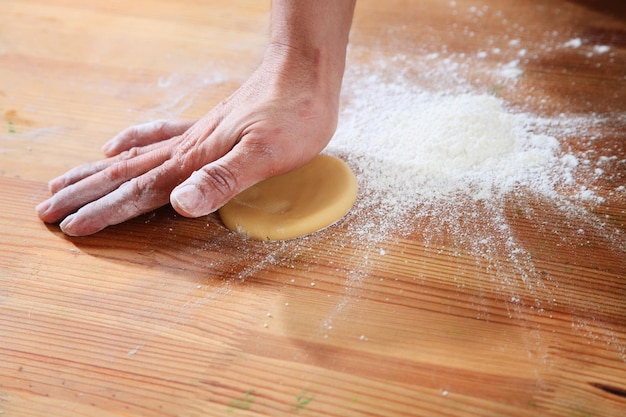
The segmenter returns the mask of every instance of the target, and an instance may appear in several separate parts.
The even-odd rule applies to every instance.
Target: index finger
[[[138,177],[163,164],[169,157],[169,151],[163,147],[152,152],[140,155],[132,159],[118,161],[102,170],[60,190],[49,199],[38,205],[36,209],[39,216],[44,222],[56,222],[81,207],[115,190],[122,184],[133,178]]]
[[[71,236],[83,236],[95,233],[109,226],[118,224],[160,207],[168,203],[170,190],[175,186],[178,180],[176,175],[172,175],[173,164],[169,163],[158,167],[140,176],[127,181],[114,190],[100,198],[84,206],[61,222],[60,227],[63,232]]]

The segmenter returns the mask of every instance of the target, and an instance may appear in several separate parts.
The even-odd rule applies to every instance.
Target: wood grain
[[[35,205],[48,196],[46,181],[77,164],[100,158],[100,145],[129,124],[159,118],[201,115],[239,85],[257,65],[267,39],[270,3],[254,1],[32,1],[4,0],[0,6],[0,210],[0,416],[283,416],[624,416],[626,402],[626,202],[618,187],[626,185],[626,19],[622,3],[577,1],[358,1],[347,68],[379,64],[381,58],[402,57],[413,64],[404,68],[416,85],[429,89],[454,87],[459,75],[473,91],[497,93],[511,108],[547,117],[596,115],[605,122],[572,130],[558,138],[566,148],[589,155],[617,154],[603,166],[604,175],[585,180],[604,201],[598,204],[570,199],[581,210],[564,217],[561,202],[534,194],[506,198],[499,214],[522,253],[513,252],[499,238],[488,208],[472,207],[475,218],[460,218],[454,226],[426,217],[380,240],[354,235],[362,214],[355,213],[333,227],[308,238],[287,242],[261,242],[243,239],[227,231],[216,216],[185,220],[168,206],[86,238],[66,238],[55,225],[43,225],[34,214]],[[424,58],[456,61],[456,74],[424,71]],[[524,74],[519,79],[504,82],[493,73],[516,59]],[[491,246],[476,244],[477,236],[495,236]],[[564,183],[558,191],[566,197],[577,192]],[[579,38],[581,48],[564,48],[564,42]],[[609,53],[593,54],[596,45],[609,46]]]

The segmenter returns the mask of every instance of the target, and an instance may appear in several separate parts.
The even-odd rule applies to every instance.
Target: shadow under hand
[[[272,244],[244,238],[231,232],[224,227],[217,213],[195,219],[186,218],[179,215],[169,205],[118,225],[109,227],[93,235],[79,238],[67,237],[77,248],[93,257],[131,266],[144,266],[148,269],[155,269],[167,274],[173,274],[192,280],[205,280],[210,277],[225,280],[236,278],[242,280],[248,276],[246,272],[253,264],[266,258],[274,249]],[[59,232],[57,226],[49,226]]]
[[[609,0],[571,0],[572,2],[580,5],[587,8],[618,19],[622,21],[626,21],[626,2],[621,1]]]

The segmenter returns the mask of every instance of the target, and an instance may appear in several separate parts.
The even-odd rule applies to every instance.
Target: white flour
[[[515,115],[507,112],[501,100],[489,95],[450,95],[412,91],[389,85],[361,86],[364,96],[352,104],[330,148],[346,154],[357,164],[369,187],[379,192],[389,191],[394,198],[409,203],[428,198],[445,198],[460,192],[480,200],[500,197],[520,185],[539,186],[547,191],[555,180],[547,172],[546,167],[553,168],[558,162],[557,153],[560,143],[552,136],[532,133],[527,115]]]
[[[493,214],[493,229],[484,231],[485,236],[475,236],[475,242],[465,242],[474,247],[477,241],[491,240],[509,226],[503,222],[504,199],[524,193],[558,201],[557,205],[574,212],[580,212],[573,202],[582,200],[593,205],[603,202],[592,185],[575,180],[577,171],[588,171],[597,177],[603,175],[602,162],[614,157],[601,156],[594,162],[585,154],[570,152],[561,142],[572,135],[583,138],[588,128],[604,121],[597,116],[544,118],[510,110],[504,101],[493,95],[473,92],[463,81],[461,65],[438,55],[413,58],[418,65],[429,66],[431,78],[437,80],[436,72],[445,73],[446,84],[436,84],[436,93],[426,89],[401,71],[394,72],[393,64],[349,69],[344,84],[344,103],[338,130],[327,150],[348,160],[358,174],[362,197],[356,207],[354,232],[372,241],[383,240],[386,232],[414,227],[428,218],[428,228],[439,230],[443,224],[459,223],[459,218],[479,215],[472,209],[477,205]],[[405,56],[388,59],[400,69],[410,64]],[[501,82],[514,82],[497,67],[494,72]],[[449,230],[463,240],[463,230]],[[562,188],[569,189],[569,195],[561,195]]]
[[[325,152],[343,157],[356,172],[360,189],[357,203],[346,219],[333,228],[299,239],[283,242],[241,242],[236,259],[214,256],[205,267],[219,270],[231,266],[234,276],[243,280],[267,267],[277,265],[299,271],[286,285],[306,285],[316,290],[324,286],[313,282],[307,272],[322,268],[335,268],[336,278],[344,281],[344,296],[326,316],[317,336],[328,338],[334,322],[364,291],[363,281],[388,279],[376,263],[394,257],[396,264],[416,262],[411,269],[413,281],[422,279],[420,264],[443,254],[449,266],[436,278],[456,286],[460,293],[474,294],[476,319],[489,319],[491,296],[501,298],[510,316],[525,319],[529,311],[551,318],[552,307],[567,302],[549,277],[536,270],[533,252],[544,249],[527,247],[520,224],[536,223],[535,233],[545,233],[545,245],[578,247],[591,241],[614,253],[626,256],[626,240],[620,230],[600,215],[604,197],[626,198],[623,172],[626,160],[621,149],[607,149],[595,143],[609,128],[618,130],[626,124],[626,115],[564,114],[549,118],[521,111],[499,97],[500,89],[507,89],[523,99],[524,92],[517,88],[524,76],[525,61],[560,48],[595,59],[612,60],[611,49],[576,38],[569,40],[554,37],[553,42],[533,48],[514,36],[501,48],[487,42],[482,49],[465,53],[449,52],[444,44],[438,50],[406,51],[384,44],[380,51],[370,50],[348,62],[342,93],[342,105],[338,130]],[[221,239],[204,242],[201,249],[221,254]],[[177,77],[158,80],[164,86],[177,83]],[[411,244],[395,244],[405,235],[411,234]],[[596,179],[615,188],[597,190]],[[543,101],[528,106],[541,112]],[[175,97],[174,107],[186,102]],[[370,335],[355,336],[361,340],[371,339]],[[459,255],[458,265],[448,260]],[[620,342],[611,342],[621,350]],[[412,249],[421,255],[411,256]],[[266,316],[259,323],[268,323]]]
[[[593,146],[597,126],[608,126],[609,119],[594,115],[560,115],[554,118],[547,118],[515,110],[495,95],[476,92],[464,79],[467,68],[462,59],[432,53],[421,57],[399,57],[371,67],[348,67],[343,90],[343,106],[338,129],[326,152],[345,158],[356,172],[360,188],[360,198],[346,221],[351,246],[356,248],[353,261],[356,266],[346,276],[346,297],[358,295],[374,264],[369,259],[388,255],[405,256],[389,251],[403,246],[385,246],[397,236],[408,234],[434,258],[439,255],[473,257],[478,270],[486,272],[489,283],[503,300],[510,317],[522,318],[528,309],[551,318],[552,307],[563,301],[536,269],[531,247],[519,240],[519,227],[511,222],[511,211],[537,225],[547,235],[558,236],[553,245],[567,247],[590,243],[585,236],[593,236],[609,251],[626,255],[626,240],[622,233],[592,211],[605,201],[595,186],[595,179],[606,178],[605,168],[612,163],[612,173],[623,183],[608,192],[609,196],[625,196],[624,179],[615,168],[626,164],[626,158],[613,150]],[[523,72],[516,64],[495,65],[490,75],[496,83],[512,85]],[[467,266],[463,260],[456,268],[452,267],[441,277],[464,291]],[[490,313],[477,298],[477,319],[488,319]],[[327,318],[328,323],[346,307],[344,302]],[[544,210],[552,210],[554,224],[547,223]],[[556,230],[562,218],[570,229]],[[307,243],[303,241],[295,247],[305,252]],[[420,279],[419,267],[413,280]]]
[[[356,294],[374,267],[375,258],[394,256],[392,242],[398,235],[413,234],[412,240],[435,256],[440,251],[473,256],[477,265],[499,283],[504,299],[510,300],[512,312],[529,302],[541,310],[546,300],[524,300],[521,294],[531,294],[541,283],[528,248],[518,240],[510,215],[512,209],[528,221],[544,222],[543,207],[556,211],[553,218],[564,218],[572,225],[571,235],[563,235],[557,245],[577,245],[589,234],[599,237],[614,251],[626,253],[626,241],[620,232],[588,209],[602,205],[606,193],[595,188],[595,179],[607,179],[607,172],[617,176],[616,187],[607,194],[622,198],[626,192],[619,170],[626,162],[620,151],[591,146],[597,138],[597,128],[608,126],[609,116],[561,114],[550,119],[515,109],[497,95],[500,88],[516,89],[520,78],[524,76],[523,61],[508,58],[494,63],[486,59],[494,51],[463,54],[448,53],[444,48],[438,52],[424,51],[423,55],[398,53],[376,59],[370,50],[366,59],[352,59],[366,64],[348,63],[342,94],[342,104],[338,130],[325,152],[343,157],[356,172],[360,188],[358,201],[346,219],[338,224],[348,233],[328,233],[324,231],[295,241],[241,244],[241,251],[251,248],[244,258],[252,266],[237,271],[237,277],[244,279],[270,264],[294,267],[293,260],[319,256],[320,241],[329,252],[323,255],[333,260],[333,253],[351,247],[350,269],[338,269],[336,273],[345,275],[347,296]],[[514,38],[508,42],[511,49],[498,51],[499,56],[522,57],[535,52]],[[454,281],[467,272],[462,263],[448,278]],[[482,81],[478,86],[468,82],[479,72]],[[205,248],[219,250],[219,242],[207,242]],[[175,77],[159,80],[165,85],[178,82]],[[541,225],[546,233],[554,233],[550,225]],[[626,124],[626,115],[611,121]],[[296,263],[304,271],[310,265]],[[336,313],[345,305],[339,302]]]

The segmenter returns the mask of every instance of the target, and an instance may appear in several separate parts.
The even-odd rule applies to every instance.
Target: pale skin
[[[274,0],[272,6],[271,39],[260,66],[240,88],[199,120],[160,121],[129,127],[104,145],[103,150],[107,159],[79,166],[50,181],[49,188],[53,196],[37,206],[37,213],[44,222],[59,222],[62,232],[74,236],[88,235],[155,209],[170,202],[177,212],[186,217],[199,217],[214,212],[240,192],[261,180],[290,171],[304,164],[321,152],[331,139],[337,124],[339,97],[355,0]]]

